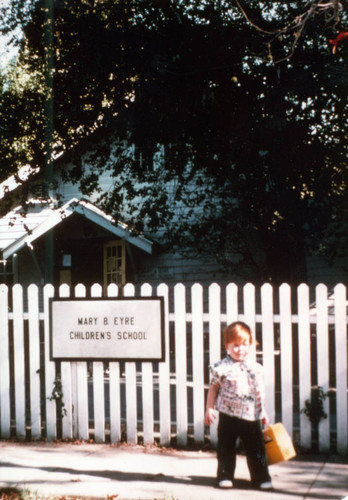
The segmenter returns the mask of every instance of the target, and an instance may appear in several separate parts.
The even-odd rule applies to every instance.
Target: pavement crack
[[[314,478],[308,488],[305,495],[304,494],[303,500],[309,498],[310,493],[314,485],[317,481],[323,470],[326,464],[326,459],[321,465]]]

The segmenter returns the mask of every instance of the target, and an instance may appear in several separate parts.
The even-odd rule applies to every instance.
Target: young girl
[[[256,487],[262,490],[272,490],[272,484],[268,469],[262,430],[262,423],[267,424],[267,416],[264,406],[264,390],[262,365],[247,359],[252,342],[252,335],[250,327],[242,322],[235,322],[223,329],[223,341],[227,352],[226,357],[215,364],[211,369],[211,384],[208,392],[205,424],[210,425],[216,418],[215,407],[219,414],[217,455],[218,463],[217,476],[219,488],[229,488],[233,486],[234,475],[236,463],[236,444],[238,436],[243,442],[252,483]]]

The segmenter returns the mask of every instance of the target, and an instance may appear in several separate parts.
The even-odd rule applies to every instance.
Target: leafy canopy
[[[53,0],[29,2],[11,0],[1,29],[11,32],[20,24],[23,32],[19,56],[14,66],[2,78],[1,116],[6,117],[1,129],[1,175],[6,176],[19,166],[28,163],[49,169],[55,157],[73,161],[75,168],[64,173],[80,184],[85,195],[96,188],[99,175],[107,169],[115,178],[114,189],[100,197],[100,204],[117,217],[127,212],[130,221],[137,229],[164,230],[168,245],[213,254],[228,272],[253,272],[253,279],[281,281],[301,281],[305,278],[304,255],[313,252],[324,251],[333,258],[337,241],[332,237],[346,212],[342,209],[347,177],[346,146],[347,111],[345,101],[347,84],[346,41],[339,41],[333,54],[333,39],[348,28],[343,2],[249,2],[218,0]],[[84,171],[82,159],[86,153],[93,168],[92,173]],[[160,158],[158,167],[153,169],[153,159]]]

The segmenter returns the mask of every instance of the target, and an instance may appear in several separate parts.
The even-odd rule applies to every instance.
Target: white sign
[[[50,317],[51,359],[72,360],[82,359],[87,360],[164,360],[164,338],[163,297],[152,298],[144,297],[140,298],[92,299],[50,299]]]

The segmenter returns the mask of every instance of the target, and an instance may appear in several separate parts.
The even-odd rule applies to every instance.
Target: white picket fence
[[[313,386],[318,386],[331,395],[322,402],[327,417],[320,421],[317,441],[318,451],[336,451],[343,454],[348,452],[347,415],[347,312],[346,286],[339,284],[330,292],[322,283],[313,290],[303,283],[294,291],[286,284],[274,289],[269,283],[257,288],[252,283],[239,288],[234,283],[222,288],[216,283],[204,289],[199,283],[189,287],[179,284],[171,288],[162,283],[155,290],[147,283],[135,290],[134,285],[125,285],[123,296],[161,296],[165,297],[165,361],[160,363],[144,362],[54,362],[49,359],[49,298],[55,295],[54,286],[48,285],[41,289],[31,284],[26,290],[19,284],[10,289],[0,284],[0,438],[5,439],[16,436],[21,439],[81,439],[115,443],[125,438],[129,444],[158,442],[164,446],[174,443],[182,448],[193,442],[198,446],[209,440],[214,448],[217,440],[216,426],[204,427],[205,398],[209,382],[208,365],[221,358],[221,330],[225,324],[242,319],[253,327],[258,344],[254,353],[265,368],[266,404],[271,421],[282,421],[300,448],[310,449],[316,436],[309,419],[301,410],[310,399]],[[86,287],[80,284],[72,290],[63,284],[55,293],[60,297],[87,297]],[[58,373],[62,384],[62,399],[66,415],[61,418],[57,401],[52,395]],[[89,292],[91,297],[102,297],[102,286],[94,285]],[[116,297],[119,291],[115,285],[109,285],[107,297]],[[39,310],[39,303],[43,303],[43,311]]]

